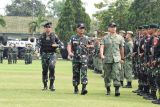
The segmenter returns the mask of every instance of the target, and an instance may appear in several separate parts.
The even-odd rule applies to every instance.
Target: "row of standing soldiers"
[[[24,49],[18,50],[18,47],[17,49],[16,44],[9,44],[9,47],[7,49],[7,53],[8,57],[7,55],[8,60],[8,64],[17,64],[18,55],[19,51],[24,51],[25,54],[24,55],[25,64],[31,64],[32,62],[32,55],[34,51],[31,45],[32,44],[26,44],[26,47]],[[4,50],[5,48],[1,42],[0,44],[0,63],[3,63],[3,61],[4,55],[3,57],[4,53]]]
[[[156,104],[160,104],[160,26],[157,24],[150,24],[152,25],[147,25],[139,26],[137,30],[137,35],[134,41],[133,56],[133,70],[136,77],[137,79],[138,77],[138,89],[132,92],[137,93],[137,95],[143,96],[143,98],[149,100],[153,100],[152,103]],[[157,98],[156,92],[158,91],[159,98]]]

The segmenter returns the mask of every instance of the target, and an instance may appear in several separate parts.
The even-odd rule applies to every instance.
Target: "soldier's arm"
[[[104,58],[104,54],[103,56],[104,50],[104,45],[101,45],[100,48],[100,56],[103,60]]]
[[[131,42],[129,45],[129,51],[128,55],[125,56],[125,58],[129,58],[132,57],[133,49],[133,44]]]
[[[73,56],[72,45],[71,41],[73,40],[71,38],[70,41],[68,43],[67,48],[68,54],[69,56]]]
[[[124,60],[124,42],[122,38],[121,41],[119,48],[120,46],[120,51],[121,59]]]

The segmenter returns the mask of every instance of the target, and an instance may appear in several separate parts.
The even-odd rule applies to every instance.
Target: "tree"
[[[6,23],[2,16],[0,16],[0,25],[3,27],[7,26],[6,25]]]
[[[29,31],[33,36],[35,32],[36,33],[40,33],[40,29],[43,24],[48,21],[49,20],[47,20],[43,17],[42,16],[38,16],[38,18],[36,20],[29,23]]]
[[[48,2],[49,14],[51,16],[56,17],[60,17],[60,15],[64,7],[65,2],[66,0],[59,1],[57,0],[51,0]]]
[[[130,13],[129,16],[130,23],[132,24],[132,29],[135,29],[136,27],[137,26],[145,24],[156,23],[160,23],[160,14],[158,14],[160,10],[160,0],[135,0],[132,4],[129,10]]]
[[[87,30],[88,32],[90,29],[90,23],[91,21],[89,15],[85,13],[85,9],[82,7],[82,3],[81,0],[66,0],[65,5],[61,14],[60,19],[59,18],[58,24],[56,28],[56,32],[57,32],[61,40],[67,42],[69,40],[70,36],[71,36],[75,33],[74,30],[75,32],[75,27],[78,23],[82,22],[86,24]]]
[[[45,9],[45,5],[43,5],[41,1],[35,0],[13,0],[12,4],[11,5],[7,5],[6,8],[7,17],[8,16],[34,16],[32,15],[36,16],[43,15],[41,16],[45,15],[46,10]]]

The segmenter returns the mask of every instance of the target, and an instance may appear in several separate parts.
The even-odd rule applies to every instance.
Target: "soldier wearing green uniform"
[[[121,85],[123,88],[124,83],[123,85],[124,75],[124,64],[122,62],[121,65],[120,78]],[[124,30],[120,30],[119,32],[119,36],[120,34],[124,40],[125,41],[126,32]]]
[[[32,54],[34,50],[33,49],[31,45],[32,44],[26,44],[25,53],[25,64],[32,64]]]
[[[12,64],[13,57],[12,52],[13,52],[13,48],[12,44],[9,44],[8,51],[8,64]]]
[[[13,51],[12,56],[13,54],[13,64],[16,64],[17,62],[18,49],[16,46],[16,44],[14,44],[12,51]]]
[[[124,86],[124,88],[132,88],[132,74],[133,72],[132,67],[133,69],[132,64],[132,59],[133,47],[133,43],[132,39],[133,33],[132,31],[127,31],[127,34],[125,40],[124,51],[125,55],[124,53],[125,57],[125,59],[124,63],[125,61],[124,66],[124,77],[125,77],[127,81],[127,85]]]
[[[80,78],[81,80],[82,87],[81,94],[82,95],[84,95],[88,93],[87,88],[86,90],[87,83],[88,85],[87,70],[87,48],[91,47],[92,46],[94,45],[89,45],[88,42],[88,38],[84,35],[85,31],[85,27],[84,23],[79,23],[77,26],[77,30],[76,28],[77,34],[72,36],[68,44],[67,51],[68,49],[68,55],[73,57],[72,64],[73,75],[73,79],[74,93],[77,94],[78,94],[79,91],[78,86],[80,83]]]
[[[104,37],[101,44],[100,51],[101,58],[104,59],[104,63],[103,67],[104,71],[104,79],[106,90],[107,90],[106,95],[110,95],[111,90],[110,89],[111,83],[111,79],[113,79],[113,81],[115,89],[115,96],[120,96],[120,94],[119,87],[121,86],[120,81],[120,77],[121,63],[124,63],[124,41],[122,37],[116,33],[117,28],[115,23],[110,23],[108,26],[108,28],[109,34]]]
[[[3,54],[4,48],[2,43],[0,43],[0,63],[3,63]]]

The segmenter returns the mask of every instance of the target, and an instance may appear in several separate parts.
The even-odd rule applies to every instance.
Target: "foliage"
[[[2,16],[0,16],[0,24],[3,28],[4,27],[6,26],[6,22]]]
[[[11,5],[7,5],[6,8],[7,17],[8,16],[31,16],[35,15],[33,16],[45,15],[45,10],[46,12],[45,8],[45,4],[44,6],[41,1],[37,0],[13,0]]]

